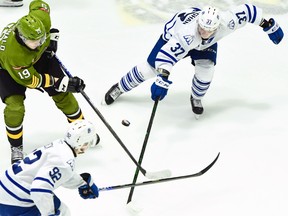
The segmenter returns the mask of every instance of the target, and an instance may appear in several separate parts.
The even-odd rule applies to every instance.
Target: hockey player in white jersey
[[[60,186],[72,189],[78,188],[79,193],[82,198],[87,199],[95,198],[99,195],[97,186],[93,182],[91,175],[88,173],[77,174],[75,171],[75,159],[78,155],[83,153],[91,146],[98,144],[99,138],[96,133],[94,125],[88,121],[84,120],[77,120],[71,124],[64,138],[56,140],[49,144],[35,150],[22,160],[15,163],[0,175],[0,216],[39,216],[70,215],[69,208],[52,192]]]
[[[272,18],[268,20],[262,17],[262,10],[254,5],[248,4],[243,4],[228,11],[222,12],[211,6],[207,6],[202,10],[198,8],[190,8],[176,13],[173,18],[164,25],[164,30],[162,34],[152,50],[146,61],[133,67],[127,74],[120,79],[120,81],[112,86],[105,95],[105,103],[108,105],[112,104],[120,95],[131,90],[148,79],[157,76],[156,80],[151,87],[152,100],[162,99],[166,96],[169,86],[172,82],[168,78],[174,65],[183,58],[190,57],[195,68],[195,73],[192,79],[190,100],[194,114],[201,115],[204,110],[202,106],[201,100],[206,93],[212,81],[217,57],[217,41],[230,34],[249,23],[262,27],[274,44],[279,44],[284,35],[282,30],[276,21]]]

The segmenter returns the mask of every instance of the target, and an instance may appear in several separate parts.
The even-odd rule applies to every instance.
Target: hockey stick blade
[[[220,151],[217,156],[213,161],[213,162],[208,165],[207,167],[200,171],[194,174],[180,176],[167,178],[164,178],[156,180],[146,181],[138,183],[132,184],[127,184],[112,186],[99,188],[98,190],[101,191],[107,191],[119,189],[134,187],[138,186],[142,186],[152,184],[160,183],[177,180],[194,177],[196,177],[200,176],[204,174],[215,164],[219,157],[220,153]]]
[[[153,179],[157,180],[159,179],[171,177],[172,175],[171,171],[167,169],[168,170],[164,170],[156,172],[147,172],[146,170],[145,177],[147,177],[149,179]]]

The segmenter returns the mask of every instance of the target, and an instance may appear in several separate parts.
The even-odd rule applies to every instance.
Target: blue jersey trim
[[[175,58],[171,55],[165,51],[161,49],[159,52],[163,53],[165,55],[170,58],[170,59],[176,63],[177,63],[177,59]]]
[[[17,187],[24,192],[28,194],[30,194],[30,191],[22,186],[10,177],[7,170],[6,170],[5,174],[9,181]]]
[[[54,186],[55,185],[50,182],[52,181],[48,181],[50,180],[42,177],[37,177],[33,180],[38,180],[46,182],[52,186],[53,188]]]
[[[33,203],[33,201],[29,199],[24,199],[19,197],[8,189],[8,188],[5,187],[1,181],[0,182],[0,186],[11,196],[20,201],[24,202]]]
[[[33,188],[32,187],[31,192],[37,192],[48,193],[52,194],[54,193],[50,190],[46,189],[34,188]]]

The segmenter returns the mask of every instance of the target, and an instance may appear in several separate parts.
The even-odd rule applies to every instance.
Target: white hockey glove
[[[46,48],[46,53],[48,53],[48,58],[52,58],[55,54],[57,52],[58,46],[58,42],[60,35],[59,30],[54,28],[50,29],[50,43],[47,49]]]

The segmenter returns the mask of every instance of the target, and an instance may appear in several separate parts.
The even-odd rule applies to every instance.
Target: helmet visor
[[[44,34],[44,36],[39,39],[35,40],[28,39],[23,36],[20,33],[20,37],[27,47],[28,47],[33,50],[42,45],[43,45],[44,41],[45,43],[46,38],[46,34]]]

